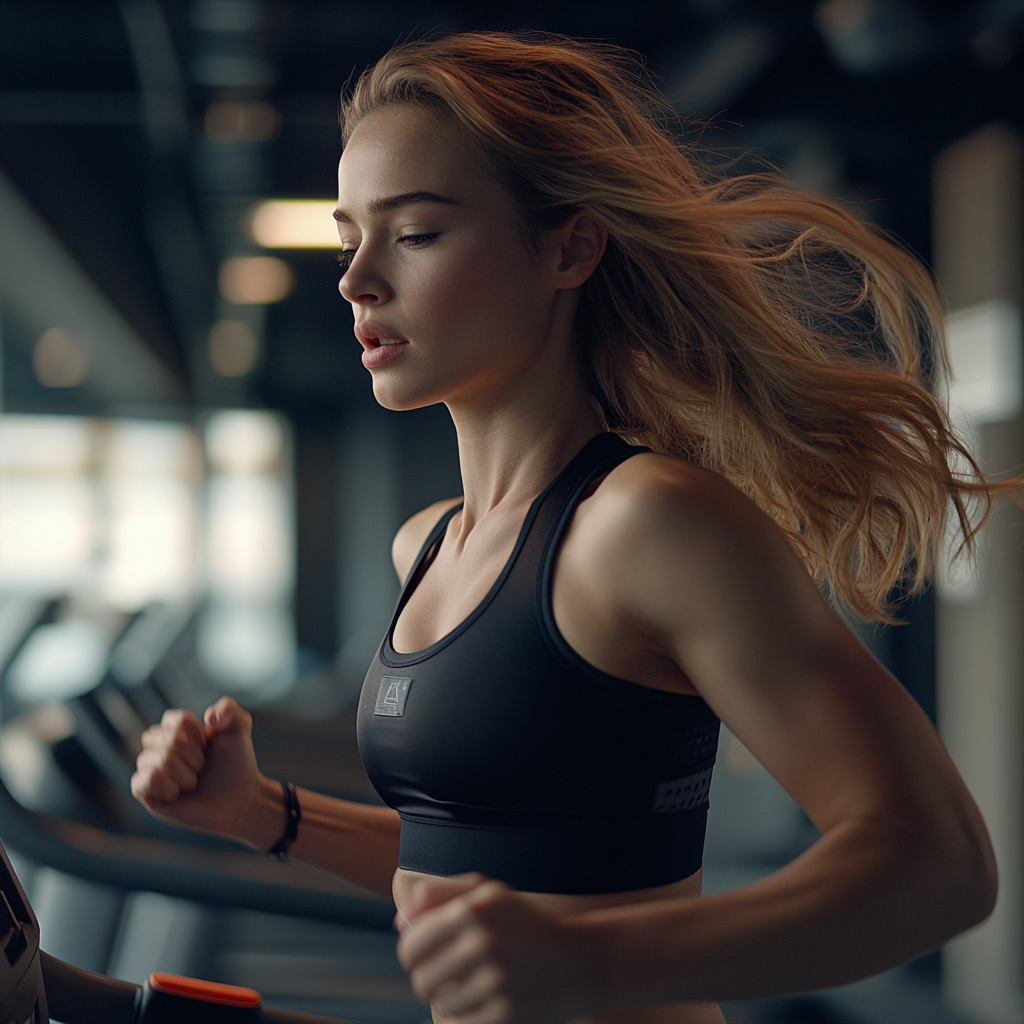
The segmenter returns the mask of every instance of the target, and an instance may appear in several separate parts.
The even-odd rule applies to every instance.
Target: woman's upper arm
[[[436,523],[447,510],[462,501],[461,497],[436,502],[414,515],[403,524],[395,535],[392,546],[392,561],[400,583],[404,584],[415,560],[417,554]]]
[[[907,693],[835,616],[779,528],[722,478],[661,460],[638,468],[633,485],[607,506],[604,528],[619,539],[616,545],[601,545],[603,573],[617,592],[623,618],[643,630],[654,648],[675,661],[712,708],[803,807],[822,831],[852,817],[877,816],[914,820],[955,817],[974,831],[980,823],[975,807],[930,723]]]

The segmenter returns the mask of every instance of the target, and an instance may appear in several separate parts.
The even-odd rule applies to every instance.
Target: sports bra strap
[[[437,556],[441,541],[451,519],[463,508],[463,503],[459,502],[443,514],[428,535],[418,553],[400,594],[394,618],[395,621],[410,597]]]

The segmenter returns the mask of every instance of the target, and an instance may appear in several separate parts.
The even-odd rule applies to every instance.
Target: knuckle
[[[150,727],[142,734],[141,741],[144,748],[149,749],[159,748],[164,742],[164,728],[160,725],[155,725]]]
[[[160,756],[158,752],[151,748],[146,748],[138,756],[136,761],[137,769],[141,772],[152,767]]]
[[[403,946],[403,941],[404,937],[401,937],[396,946],[396,956],[401,966],[409,972],[412,968],[412,962],[407,952],[407,947]]]
[[[164,747],[151,748],[140,753],[139,758],[140,762],[151,768],[164,764],[168,756],[168,750]]]
[[[476,961],[489,960],[497,951],[498,946],[495,934],[488,929],[478,925],[464,932],[463,947],[468,957]]]
[[[173,794],[172,799],[180,793],[177,784],[168,772],[161,768],[155,768],[151,774],[150,779],[150,786],[152,790],[158,788],[163,792]]]
[[[169,745],[169,749],[178,755],[188,750],[192,743],[191,737],[184,730],[180,729],[174,733]]]
[[[510,891],[507,886],[500,882],[490,880],[483,883],[473,890],[470,896],[471,903],[476,910],[484,912],[505,902]]]
[[[431,991],[421,971],[417,969],[411,972],[410,977],[410,983],[413,990],[419,998],[426,1000],[430,998]]]

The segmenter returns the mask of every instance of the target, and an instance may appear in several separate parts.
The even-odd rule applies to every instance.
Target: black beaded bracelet
[[[289,848],[296,838],[299,824],[302,818],[302,811],[298,800],[295,786],[291,783],[282,781],[281,784],[284,794],[286,821],[284,833],[266,854],[270,857],[274,857],[281,861],[286,861]]]

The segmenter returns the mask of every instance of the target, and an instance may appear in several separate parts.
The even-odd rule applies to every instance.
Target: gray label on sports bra
[[[668,813],[691,810],[704,804],[708,796],[712,774],[712,767],[702,772],[676,780],[661,783],[658,787],[652,810],[657,813]]]
[[[412,679],[404,677],[390,676],[384,676],[381,681],[373,715],[396,717],[403,716],[407,698]]]

